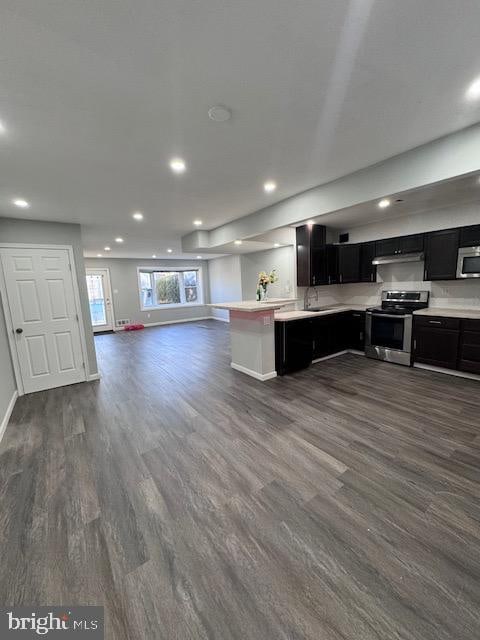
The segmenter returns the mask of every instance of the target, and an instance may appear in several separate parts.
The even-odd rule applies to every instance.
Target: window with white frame
[[[171,270],[138,268],[139,279],[140,306],[144,311],[153,308],[162,308],[174,306],[203,304],[203,296],[200,269]]]

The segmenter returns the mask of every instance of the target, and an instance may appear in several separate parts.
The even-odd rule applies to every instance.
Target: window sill
[[[155,311],[167,309],[177,309],[189,307],[198,307],[205,306],[205,303],[201,302],[195,302],[193,303],[179,303],[167,304],[156,306],[141,307],[141,311],[144,312]]]

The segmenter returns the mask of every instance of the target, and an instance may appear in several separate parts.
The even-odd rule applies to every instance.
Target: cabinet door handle
[[[314,275],[313,277],[312,281],[313,279],[313,283],[315,286],[315,279],[316,279]]]
[[[331,277],[329,274],[328,279],[328,284],[331,284]]]
[[[433,320],[429,320],[428,323],[430,324],[441,325],[442,323],[441,321]]]
[[[417,341],[415,338],[413,342],[413,347],[414,351],[416,351]]]
[[[341,273],[339,277],[340,283],[342,283],[343,279],[343,277]]]

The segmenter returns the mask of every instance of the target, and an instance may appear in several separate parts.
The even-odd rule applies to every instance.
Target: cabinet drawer
[[[462,320],[462,330],[467,331],[480,332],[480,319],[466,319]]]
[[[437,316],[415,316],[415,325],[419,327],[426,327],[447,329],[458,330],[460,327],[460,319],[456,318],[452,318]]]

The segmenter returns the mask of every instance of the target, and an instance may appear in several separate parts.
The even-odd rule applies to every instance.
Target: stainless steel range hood
[[[395,254],[387,256],[376,257],[372,261],[372,265],[379,265],[399,263],[408,262],[418,262],[424,260],[424,252],[416,252],[418,253]]]

